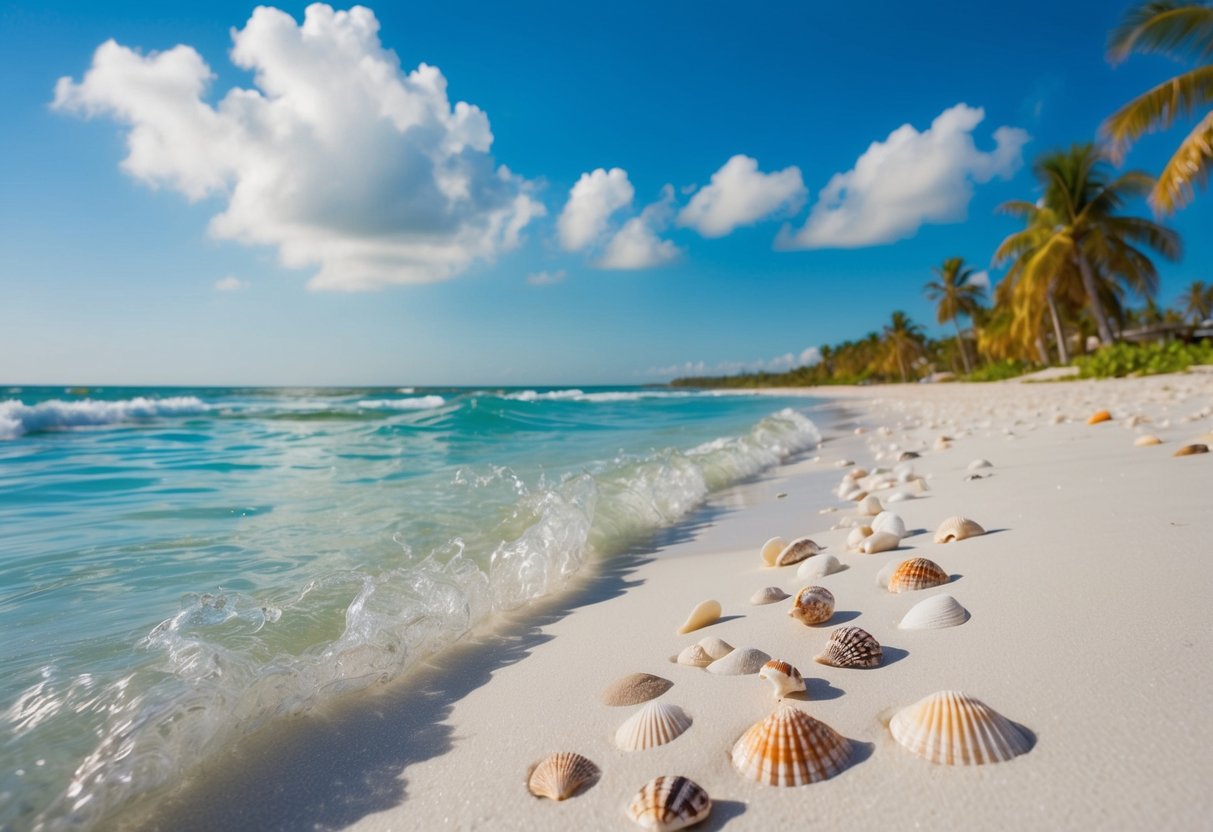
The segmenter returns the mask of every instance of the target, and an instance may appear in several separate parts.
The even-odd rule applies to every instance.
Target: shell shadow
[[[744,814],[747,809],[747,804],[741,801],[733,800],[720,800],[713,798],[711,811],[708,818],[695,828],[705,830],[718,830],[724,828],[728,823]]]
[[[1027,753],[1034,749],[1037,743],[1037,735],[1032,730],[1017,722],[1012,721],[1011,723],[1025,738],[1028,742],[1028,751]]]
[[[927,534],[929,533],[929,530],[925,528],[918,528],[916,529],[912,529],[907,531],[907,532],[902,539]]]
[[[822,627],[843,624],[854,620],[860,616],[862,612],[858,610],[836,610],[829,620],[818,626]]]
[[[886,667],[900,661],[908,656],[909,652],[904,649],[882,645],[882,661],[880,667]]]
[[[712,623],[700,629],[707,629],[710,627],[726,622],[738,619],[741,619],[747,617],[743,614],[735,614],[733,615],[722,616]]]
[[[853,752],[847,766],[847,770],[859,765],[871,758],[875,750],[875,743],[857,740],[848,738],[851,743],[853,748]]]
[[[949,579],[948,583],[949,585],[958,581],[962,579],[965,576],[961,573],[953,573],[949,575]]]
[[[806,692],[797,692],[795,697],[791,695],[785,698],[796,698],[801,700],[816,701],[836,699],[845,695],[845,690],[834,686],[827,680],[819,677],[805,677]]]

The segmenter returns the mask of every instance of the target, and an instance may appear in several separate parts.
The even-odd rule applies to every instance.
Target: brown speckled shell
[[[807,625],[813,625],[827,622],[832,617],[835,606],[835,600],[833,595],[828,589],[818,586],[811,586],[800,589],[788,614]]]
[[[882,659],[882,648],[878,641],[870,634],[860,627],[840,627],[832,632],[825,651],[814,658],[816,662],[842,668],[868,668],[880,666]]]

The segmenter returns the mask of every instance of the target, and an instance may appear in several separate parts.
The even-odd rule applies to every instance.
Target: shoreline
[[[1203,785],[1213,773],[1208,722],[1183,723],[1171,714],[1198,714],[1213,675],[1213,622],[1201,592],[1213,584],[1213,568],[1200,551],[1213,530],[1205,508],[1210,458],[1172,459],[1177,436],[1210,431],[1211,378],[1174,377],[1023,386],[955,384],[813,389],[806,394],[827,401],[811,414],[825,438],[819,462],[806,457],[721,493],[646,549],[605,561],[554,596],[502,618],[497,629],[465,640],[391,686],[260,733],[164,804],[142,828],[212,828],[218,823],[275,828],[359,828],[630,828],[621,808],[644,781],[658,774],[685,774],[705,786],[716,804],[703,830],[773,821],[874,828],[926,825],[995,829],[1012,818],[1054,828],[1192,827],[1213,812]],[[766,683],[752,676],[722,678],[668,662],[669,656],[707,634],[795,663],[809,681],[808,702],[796,703],[854,741],[859,750],[849,769],[829,781],[792,789],[757,786],[734,773],[725,753],[739,734],[774,706]],[[884,440],[924,448],[915,469],[931,477],[929,493],[895,506],[912,530],[930,530],[946,516],[966,513],[995,534],[938,547],[922,532],[903,541],[904,550],[869,556],[845,552],[846,530],[829,528],[850,509],[829,513],[841,455],[872,468],[876,434],[849,431],[856,417],[871,429],[906,418],[922,425]],[[882,723],[891,710],[948,687],[967,691],[1033,732],[1037,744],[1022,760],[971,769],[936,767],[916,759],[893,743]],[[838,609],[826,628],[806,628],[786,617],[787,602],[752,608],[747,596],[765,584],[797,590],[796,568],[764,569],[756,552],[764,539],[811,534],[850,568],[819,580],[837,595]],[[662,699],[682,706],[694,719],[687,733],[665,747],[628,754],[609,742],[615,727],[636,708],[607,708],[597,698],[610,681],[637,670],[662,675],[676,684]],[[880,565],[912,556],[932,557],[957,577],[947,589],[971,611],[970,621],[949,631],[898,631],[896,621],[918,598],[890,595],[873,583]],[[598,784],[560,805],[530,797],[522,785],[528,765],[555,750],[578,750],[603,769]],[[886,665],[870,671],[842,670],[812,663],[829,630],[842,623],[863,626],[886,646]],[[722,601],[725,619],[685,637],[673,633],[693,605],[707,596]],[[1094,395],[1107,400],[1117,422],[1091,427],[1072,421],[1053,425],[1051,407],[1076,419]],[[1122,424],[1131,415],[1147,415],[1167,444],[1137,449]],[[995,463],[987,480],[963,481],[965,464],[982,455]],[[941,431],[958,434],[949,451],[925,449]],[[1139,757],[1158,745],[1166,748],[1144,775]],[[971,436],[954,430],[969,413]],[[1191,392],[1178,402],[1168,388]],[[973,412],[998,406],[991,418]],[[932,801],[914,799],[930,788]]]

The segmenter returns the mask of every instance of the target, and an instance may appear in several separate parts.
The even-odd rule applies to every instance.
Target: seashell
[[[671,832],[691,826],[705,819],[710,813],[712,805],[708,793],[694,781],[682,776],[658,776],[644,785],[628,805],[626,813],[630,819],[642,827],[657,832]]]
[[[1140,447],[1151,446],[1161,444],[1162,440],[1156,436],[1152,435],[1143,435],[1136,438],[1134,444],[1135,446]]]
[[[788,614],[806,625],[812,625],[824,623],[832,617],[835,605],[834,595],[828,589],[819,586],[811,586],[800,589]]]
[[[882,531],[895,534],[900,538],[906,537],[906,528],[904,520],[896,513],[888,511],[882,511],[872,522],[871,527],[874,533]]]
[[[775,560],[778,555],[789,543],[782,537],[774,537],[765,542],[761,549],[761,555],[764,562],[768,567],[774,565]]]
[[[769,716],[749,728],[735,743],[731,753],[733,765],[743,776],[760,783],[779,786],[797,786],[821,781],[836,775],[845,769],[853,753],[852,744],[828,726],[789,704],[782,704]]]
[[[889,579],[900,562],[896,561],[889,561],[878,571],[876,579],[877,585],[883,589],[887,590]]]
[[[842,459],[835,462],[835,467],[839,468],[843,468],[852,466],[855,464],[853,460],[846,459]]]
[[[897,458],[897,462],[903,462],[919,458],[921,456],[917,452],[911,451],[902,451]]]
[[[934,542],[938,544],[962,540],[984,534],[985,530],[976,522],[966,518],[955,516],[947,519],[940,524],[934,536]]]
[[[888,591],[895,593],[920,590],[944,584],[950,580],[946,572],[937,564],[925,558],[914,558],[902,562],[893,571],[888,580]]]
[[[915,499],[914,495],[901,491],[897,491],[887,497],[886,502],[891,504],[894,503]]]
[[[545,797],[561,802],[576,793],[580,787],[596,780],[601,773],[599,768],[591,761],[582,755],[571,752],[558,752],[547,757],[532,768],[528,776],[527,786],[530,793],[538,797]]]
[[[935,441],[933,446],[935,450],[940,451],[949,449],[951,446],[950,440],[946,437],[938,437]]]
[[[797,570],[797,577],[801,579],[810,580],[821,577],[841,571],[844,567],[835,556],[826,554],[807,559]]]
[[[919,477],[914,480],[915,487],[919,493],[927,493],[930,489],[927,480],[923,477]]]
[[[857,550],[860,546],[865,538],[871,535],[873,531],[872,527],[863,525],[852,527],[850,534],[849,532],[846,542],[847,549]]]
[[[868,495],[858,502],[856,509],[856,513],[862,516],[874,516],[878,515],[884,510],[879,498],[873,495]]]
[[[1176,451],[1173,455],[1175,457],[1202,454],[1210,452],[1208,446],[1204,444],[1197,443],[1183,446]]]
[[[989,461],[985,459],[979,458],[980,459],[975,459],[968,464],[967,468],[971,471],[975,471],[980,469],[993,467]]]
[[[806,691],[806,685],[800,672],[792,664],[776,659],[772,659],[764,664],[758,673],[759,677],[769,682],[774,689],[776,700],[780,699],[793,692],[802,692]]]
[[[894,550],[899,547],[901,540],[899,535],[886,531],[878,531],[865,539],[860,550],[867,554],[873,554],[881,552]]]
[[[923,600],[906,612],[898,626],[902,629],[937,629],[955,626],[965,623],[969,617],[968,611],[949,594],[939,594]]]
[[[757,591],[751,597],[749,602],[753,605],[764,605],[777,602],[790,596],[781,589],[777,587],[766,587]]]
[[[1087,422],[1088,425],[1092,425],[1111,420],[1112,418],[1111,414],[1106,410],[1099,410],[1090,416]]]
[[[727,655],[715,661],[706,668],[708,672],[718,675],[750,675],[758,672],[766,662],[770,660],[771,656],[762,651],[755,648],[738,648]]]
[[[642,703],[660,696],[672,687],[674,683],[667,679],[647,673],[633,673],[617,680],[607,687],[601,695],[601,701],[608,706],[628,706]]]
[[[677,629],[677,634],[684,634],[709,625],[718,620],[721,614],[721,606],[719,602],[714,600],[705,600],[695,607],[681,627]]]
[[[808,537],[800,537],[788,544],[777,556],[774,563],[776,567],[788,566],[797,563],[821,552],[821,547]]]
[[[940,691],[896,712],[889,723],[890,731],[896,741],[916,755],[933,763],[952,765],[977,765],[1005,761],[1030,750],[1030,740],[1011,722],[978,700],[956,691]]]
[[[841,499],[850,502],[859,502],[868,496],[868,492],[862,488],[852,487],[842,491]]]
[[[626,720],[617,730],[615,736],[615,743],[621,750],[632,751],[644,750],[666,744],[674,740],[690,727],[691,719],[679,706],[661,702],[650,702]]]
[[[705,637],[696,643],[714,660],[719,659],[734,651],[734,647],[718,637]]]
[[[705,649],[698,644],[693,644],[683,649],[677,656],[675,660],[678,664],[687,666],[698,667],[705,667],[715,661],[713,657],[709,655]]]
[[[873,636],[860,627],[840,627],[832,632],[825,651],[813,659],[819,663],[842,668],[868,668],[880,666],[882,659],[882,648]]]
[[[868,475],[868,471],[866,469],[859,467],[855,467],[848,471],[843,475],[845,480],[857,480]]]

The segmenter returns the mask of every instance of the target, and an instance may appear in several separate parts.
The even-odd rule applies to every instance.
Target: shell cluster
[[[564,800],[578,792],[582,787],[593,783],[600,775],[600,769],[586,757],[573,752],[559,752],[549,756],[534,766],[529,774],[527,783],[528,789],[534,796],[559,801]]]
[[[1004,717],[978,700],[956,691],[940,691],[896,712],[888,725],[894,740],[917,756],[936,764],[957,765],[978,765],[1005,761],[1031,750],[1031,741],[1020,729]]]
[[[693,781],[683,776],[658,776],[644,785],[628,804],[627,811],[628,817],[643,828],[657,832],[671,832],[682,829],[702,821],[710,814],[712,803],[707,791]]]
[[[798,786],[821,781],[836,775],[845,769],[853,753],[852,743],[828,726],[799,709],[786,704],[780,706],[769,716],[746,731],[734,744],[731,755],[733,765],[743,776],[763,784],[778,786]]]
[[[813,625],[827,622],[833,615],[835,607],[835,600],[833,595],[828,589],[818,586],[811,586],[800,589],[788,614],[806,625]]]

